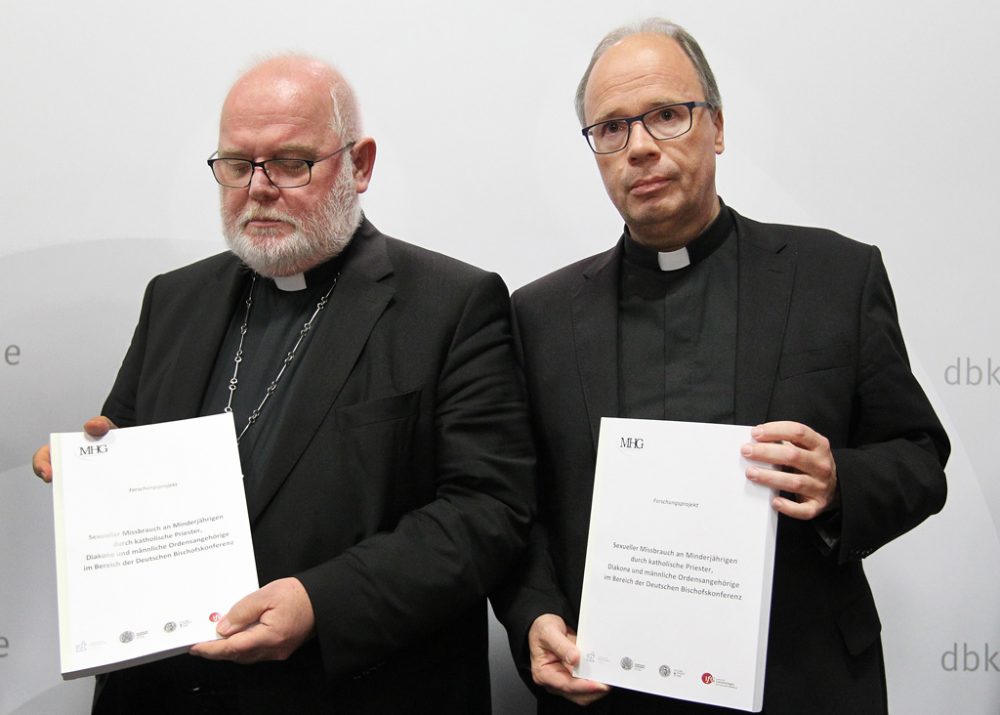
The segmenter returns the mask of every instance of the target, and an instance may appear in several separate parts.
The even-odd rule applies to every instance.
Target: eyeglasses
[[[296,188],[310,184],[313,165],[329,159],[355,146],[353,141],[342,146],[333,153],[319,159],[313,160],[293,158],[273,158],[258,162],[246,159],[232,158],[214,158],[218,152],[214,152],[207,162],[213,173],[215,179],[220,185],[230,188],[245,188],[250,186],[256,167],[261,167],[271,184],[278,188]]]
[[[607,120],[583,128],[582,132],[594,154],[610,154],[624,149],[628,142],[633,123],[640,122],[653,139],[660,141],[676,138],[690,131],[693,121],[693,107],[712,107],[707,101],[690,101],[661,106],[637,116]]]

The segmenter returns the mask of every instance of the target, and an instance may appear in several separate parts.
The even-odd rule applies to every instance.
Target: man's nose
[[[249,188],[249,193],[250,197],[258,201],[263,201],[274,200],[280,194],[279,190],[271,181],[267,175],[263,167],[253,167]]]
[[[641,121],[637,121],[632,124],[626,146],[625,150],[630,158],[638,158],[652,154],[659,153],[660,149],[659,143],[649,132]]]

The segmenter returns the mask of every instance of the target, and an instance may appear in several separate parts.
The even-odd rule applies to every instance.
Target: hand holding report
[[[604,418],[601,425],[577,644],[582,656],[576,675],[616,686],[709,704],[755,711],[761,710],[777,517],[771,506],[773,491],[748,481],[744,475],[749,463],[740,455],[741,446],[751,440],[749,427],[660,421]]]
[[[175,422],[113,430],[96,439],[83,433],[52,434],[51,444],[60,637],[61,670],[65,679],[114,670],[184,652],[194,643],[216,639],[215,623],[233,604],[258,587],[233,421],[229,413]]]

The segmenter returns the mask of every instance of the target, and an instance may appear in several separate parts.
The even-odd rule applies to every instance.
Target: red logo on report
[[[714,681],[714,677],[711,673],[705,672],[701,677],[701,681],[705,684],[712,684]]]
[[[214,622],[213,623],[217,622],[221,619],[221,615],[217,612],[213,612],[209,617],[210,622]]]

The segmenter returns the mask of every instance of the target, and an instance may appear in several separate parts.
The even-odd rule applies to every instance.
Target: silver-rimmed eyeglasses
[[[653,139],[660,141],[676,138],[690,131],[693,123],[693,108],[698,107],[709,107],[713,105],[703,101],[691,101],[660,106],[636,116],[606,120],[583,128],[582,132],[594,154],[610,154],[624,149],[628,142],[633,124],[640,122]]]
[[[258,162],[247,159],[214,156],[219,152],[214,152],[207,161],[215,179],[220,185],[230,188],[244,188],[249,187],[256,167],[261,167],[271,184],[278,188],[295,188],[307,185],[311,182],[312,167],[319,162],[325,161],[353,147],[355,142],[346,143],[334,152],[324,157],[313,160],[297,158],[273,158]]]

